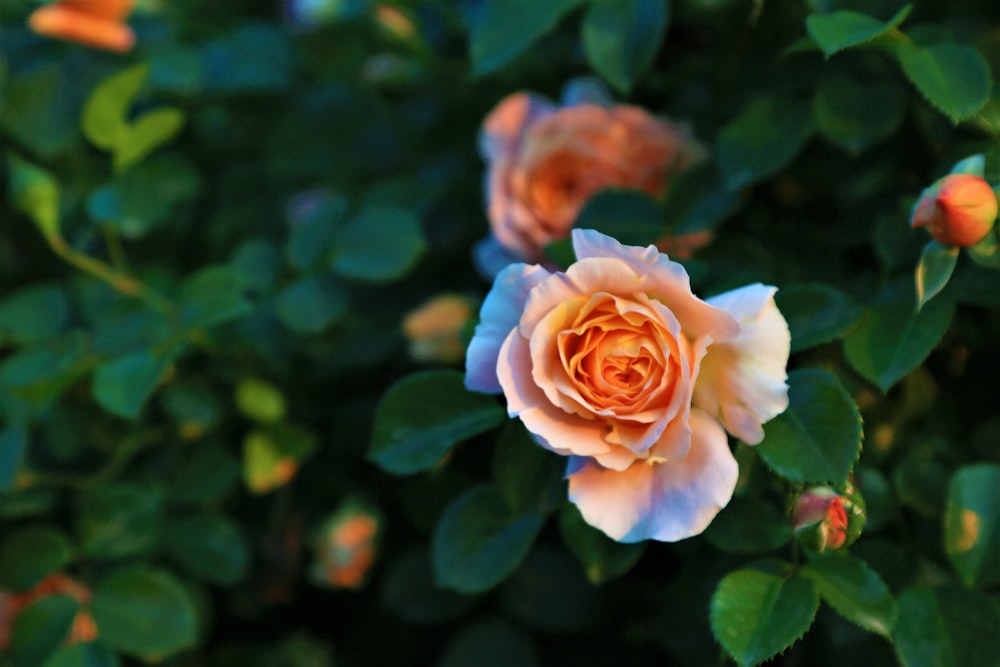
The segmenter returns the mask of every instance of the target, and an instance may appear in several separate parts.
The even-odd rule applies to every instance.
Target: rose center
[[[620,356],[609,356],[604,359],[602,374],[607,383],[622,389],[628,389],[642,383],[648,369],[648,361],[632,357]]]

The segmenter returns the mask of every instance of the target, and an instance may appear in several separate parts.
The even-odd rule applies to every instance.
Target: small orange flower
[[[360,588],[364,583],[366,575],[375,561],[379,524],[377,517],[366,510],[356,506],[348,506],[337,513],[320,531],[316,545],[316,558],[313,566],[312,577],[316,582],[329,587],[355,589]]]
[[[998,213],[998,201],[997,196],[990,184],[981,177],[970,174],[959,173],[946,176],[924,190],[914,209],[911,221],[911,227],[926,227],[934,239],[945,246],[969,247],[976,244],[986,236],[995,224]]]
[[[134,32],[123,21],[131,11],[135,0],[58,0],[58,2],[41,7],[29,17],[28,22],[32,30],[39,34],[59,39],[76,42],[96,48],[117,52],[125,52],[133,47],[135,40]]]

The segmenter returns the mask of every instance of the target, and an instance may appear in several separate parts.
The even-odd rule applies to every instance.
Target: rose
[[[837,550],[850,546],[860,535],[866,520],[864,501],[853,485],[848,483],[843,494],[826,487],[813,487],[805,491],[796,498],[792,506],[792,525],[798,542],[806,549],[819,553],[830,550]]]
[[[541,446],[568,457],[569,496],[587,521],[622,543],[648,539],[674,541],[700,533],[731,498],[737,478],[737,464],[729,448],[726,431],[752,445],[763,440],[762,424],[787,408],[786,368],[790,342],[788,326],[772,299],[776,289],[755,283],[704,301],[693,295],[685,270],[652,247],[624,246],[597,231],[576,229],[571,234],[577,261],[564,272],[552,272],[539,265],[511,264],[499,274],[481,309],[480,320],[466,353],[466,385],[470,390],[506,394],[508,414],[519,417]]]
[[[118,52],[128,51],[133,47],[135,39],[133,32],[123,21],[132,9],[135,0],[59,0],[58,2],[41,7],[31,14],[28,20],[30,28],[39,34],[75,42],[102,49]]]
[[[914,208],[911,218],[911,227],[925,226],[936,241],[946,246],[969,247],[981,241],[994,226],[998,213],[998,202],[997,195],[987,181],[978,176],[964,173],[955,173],[944,177],[923,191]]]
[[[568,86],[569,105],[557,107],[543,99],[522,92],[506,97],[485,119],[479,145],[488,166],[485,186],[487,210],[493,236],[502,247],[523,261],[540,261],[542,248],[552,241],[566,237],[588,198],[604,188],[623,188],[641,190],[657,198],[664,194],[671,176],[696,162],[703,153],[686,128],[652,116],[640,107],[609,103],[602,91],[579,92],[586,82]]]

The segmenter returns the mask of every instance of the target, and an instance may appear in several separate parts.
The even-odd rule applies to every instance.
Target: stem
[[[129,273],[129,266],[119,234],[113,229],[104,224],[102,230],[108,252],[111,258],[111,265],[122,272]]]

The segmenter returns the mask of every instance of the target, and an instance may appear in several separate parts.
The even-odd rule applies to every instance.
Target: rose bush
[[[786,371],[790,342],[788,326],[772,299],[776,289],[755,283],[704,301],[693,294],[684,268],[656,250],[624,245],[593,230],[573,230],[572,239],[577,261],[564,272],[552,272],[539,265],[511,264],[498,276],[480,311],[480,321],[466,353],[466,385],[470,390],[505,394],[509,415],[518,417],[543,447],[570,458],[567,469],[570,500],[577,505],[586,521],[620,542],[647,540],[676,541],[702,532],[731,497],[739,474],[725,431],[752,445],[763,439],[762,424],[788,407]]]
[[[656,198],[664,194],[672,176],[697,162],[704,153],[686,127],[653,116],[637,106],[610,103],[600,91],[584,90],[585,84],[569,86],[564,107],[527,93],[516,93],[502,100],[484,121],[479,148],[488,165],[485,187],[487,210],[493,236],[504,249],[525,261],[540,261],[542,248],[551,241],[567,237],[579,212],[590,197],[605,188],[623,188],[641,190]]]

